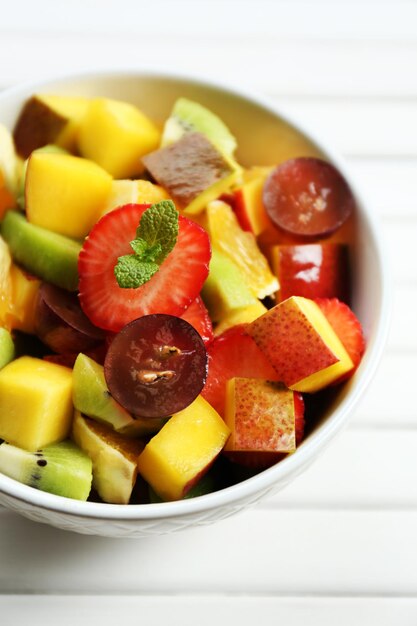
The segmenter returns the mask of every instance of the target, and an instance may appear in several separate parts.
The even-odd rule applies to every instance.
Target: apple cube
[[[91,458],[93,467],[93,486],[104,502],[116,504],[128,504],[136,481],[137,473],[137,460],[144,447],[144,443],[136,439],[128,439],[106,426],[84,417],[76,410],[73,424],[72,437],[76,444]]]
[[[294,393],[282,384],[258,379],[240,378],[233,378],[227,382],[227,388],[225,420],[231,431],[231,434],[225,446],[225,451],[251,452],[292,453],[296,447]]]
[[[69,155],[50,152],[34,152],[28,162],[25,191],[27,216],[30,223],[72,238],[81,238],[85,237],[100,215],[111,189],[111,176],[95,163],[85,159]]]
[[[173,416],[149,442],[138,459],[138,468],[140,473],[159,496],[165,500],[174,500],[181,499],[191,488],[208,470],[224,446],[230,433],[229,429],[214,408],[199,395],[188,407]]]
[[[22,448],[33,451],[66,438],[70,431],[73,414],[72,393],[72,371],[65,367],[27,356],[23,356],[6,365],[0,372],[0,437],[10,443]]]
[[[244,183],[241,187],[236,190],[234,195],[235,203],[234,208],[236,215],[243,230],[252,232],[256,236],[273,225],[265,210],[263,203],[262,196],[263,186],[269,170],[265,169],[266,171],[261,175]]]
[[[158,147],[160,140],[160,132],[150,119],[136,107],[128,103],[106,98],[98,98],[91,101],[81,122],[78,137],[78,146],[81,155],[97,163],[114,177],[120,179],[133,177],[143,171],[141,157]]]
[[[347,301],[349,296],[348,250],[346,245],[335,243],[316,243],[318,244],[274,245],[271,251],[272,265],[275,274],[279,280],[280,290],[277,295],[278,301],[282,301],[294,295],[312,299],[319,298],[331,298],[336,297],[340,300]]]
[[[337,335],[316,303],[303,297],[293,296],[277,305],[249,325],[246,330],[271,363],[283,383],[291,389],[302,392],[315,392],[329,385],[354,368],[353,363]]]

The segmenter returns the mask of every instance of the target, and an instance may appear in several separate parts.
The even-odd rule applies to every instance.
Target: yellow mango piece
[[[216,336],[222,333],[229,328],[241,324],[248,324],[267,312],[267,308],[259,300],[256,303],[230,311],[215,328],[215,334]]]
[[[145,180],[115,180],[112,182],[110,194],[102,210],[101,215],[108,213],[116,208],[130,203],[147,204],[152,204],[168,198],[167,192],[161,187]]]
[[[72,392],[72,371],[65,367],[27,356],[23,356],[11,362],[0,371],[0,438],[19,447],[32,451],[37,450],[47,445],[64,439],[69,435],[73,415]]]
[[[138,459],[138,469],[141,474],[163,500],[174,500],[181,499],[187,492],[203,475],[209,468],[227,441],[230,431],[215,409],[199,395],[188,407],[173,416],[161,430],[151,439]]]
[[[84,238],[98,219],[110,193],[112,180],[110,175],[96,164],[85,159],[65,154],[42,152],[34,152],[29,159],[27,168],[25,193],[26,197],[26,208],[28,221],[34,224],[63,235],[74,238]]]
[[[91,101],[84,117],[81,121],[78,138],[78,147],[81,154],[97,163],[114,177],[119,179],[132,177],[142,172],[143,168],[141,157],[157,148],[160,141],[160,132],[153,122],[136,107],[131,104],[110,99],[100,98]]]
[[[74,417],[72,436],[76,444],[91,458],[93,465],[93,486],[104,502],[118,504],[128,504],[137,476],[137,460],[144,447],[144,443],[139,440],[125,438],[110,428],[82,416],[77,410]]]
[[[10,316],[12,312],[12,287],[10,271],[11,271],[12,261],[8,246],[2,237],[0,235],[0,327],[3,327],[9,330],[11,329],[10,322]]]
[[[11,328],[25,332],[34,334],[35,330],[35,317],[36,301],[41,281],[35,277],[27,274],[17,266],[13,264],[10,271],[11,283],[12,313],[10,317],[10,322]]]

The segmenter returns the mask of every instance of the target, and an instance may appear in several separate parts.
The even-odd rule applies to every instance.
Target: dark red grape
[[[76,353],[87,350],[104,340],[105,332],[93,325],[82,311],[76,294],[67,291],[47,283],[43,283],[40,288],[37,301],[35,315],[35,331],[37,335],[49,348],[58,353]]]
[[[296,158],[287,161],[274,169],[270,174],[265,182],[263,190],[263,201],[266,211],[275,225],[287,232],[297,236],[316,238],[329,236],[345,222],[352,212],[354,205],[353,195],[348,185],[336,168],[329,163],[315,158]]]
[[[207,374],[207,355],[202,338],[192,325],[180,318],[166,314],[151,314],[137,319],[126,325],[114,338],[109,347],[104,365],[105,378],[111,394],[122,406],[135,415],[151,418],[169,416],[187,407],[198,395],[204,386]]]

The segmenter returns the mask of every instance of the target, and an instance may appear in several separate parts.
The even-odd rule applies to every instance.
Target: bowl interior
[[[333,162],[342,172],[352,187],[357,201],[358,209],[356,217],[340,235],[341,240],[347,237],[352,247],[353,286],[352,305],[364,326],[368,347],[366,355],[356,375],[334,398],[313,427],[295,455],[267,471],[227,490],[223,497],[233,502],[234,495],[254,494],[261,485],[272,484],[289,472],[295,474],[322,448],[333,433],[342,425],[372,374],[381,351],[386,328],[387,312],[384,271],[377,229],[355,185],[346,171],[344,163],[328,148],[286,115],[279,114],[273,106],[262,100],[221,87],[186,78],[139,73],[90,74],[31,84],[10,90],[0,95],[0,122],[12,129],[23,102],[34,93],[49,93],[94,96],[106,96],[134,103],[161,125],[169,114],[175,100],[180,96],[189,97],[207,106],[224,120],[238,140],[238,160],[244,165],[273,165],[294,156],[321,156]],[[210,506],[216,506],[219,501],[219,493],[192,500],[164,505],[167,517],[177,503],[185,514],[197,508],[197,501],[207,500]],[[162,505],[134,505],[127,507],[112,505],[99,505],[116,509],[118,518],[129,514],[128,509],[136,509],[134,515],[140,518],[140,510],[154,508]],[[67,501],[65,510],[76,509],[87,514],[90,506],[97,513],[97,505]],[[51,508],[58,507],[58,498],[49,494],[36,494],[37,501],[47,502]],[[14,481],[5,481],[0,474],[0,491],[9,492]],[[20,485],[19,493],[30,499],[32,490]]]

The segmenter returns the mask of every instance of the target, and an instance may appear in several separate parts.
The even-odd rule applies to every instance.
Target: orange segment
[[[279,289],[278,279],[273,275],[266,259],[257,246],[256,239],[253,234],[242,230],[232,209],[228,204],[219,200],[208,203],[207,210],[207,226],[212,242],[241,269],[250,290],[254,296],[260,299],[272,294]]]

